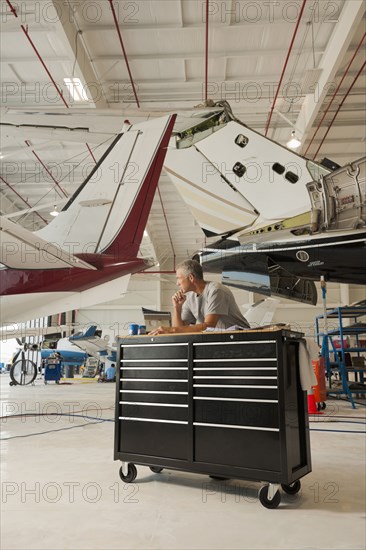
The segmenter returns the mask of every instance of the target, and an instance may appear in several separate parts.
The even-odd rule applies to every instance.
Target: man
[[[114,363],[112,363],[106,370],[106,372],[100,371],[100,376],[99,374],[98,382],[115,382],[116,380],[116,368]]]
[[[241,313],[239,308],[230,289],[220,283],[205,281],[200,263],[194,260],[186,260],[178,266],[176,271],[177,285],[181,288],[172,296],[173,310],[173,327],[160,327],[149,334],[153,335],[171,333],[200,332],[209,328],[226,329],[234,325],[238,325],[244,328],[250,328],[248,323]]]
[[[107,368],[105,375],[105,379],[107,382],[111,382],[115,381],[116,377],[116,370],[115,365],[116,364],[112,363],[109,368]]]

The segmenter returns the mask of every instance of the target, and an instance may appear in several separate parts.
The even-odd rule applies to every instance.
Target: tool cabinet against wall
[[[134,337],[119,339],[119,373],[116,390],[116,414],[115,459],[131,464],[149,465],[155,472],[164,467],[212,475],[264,481],[289,486],[311,470],[306,395],[300,385],[298,350],[300,334],[282,330],[274,331],[252,331]]]

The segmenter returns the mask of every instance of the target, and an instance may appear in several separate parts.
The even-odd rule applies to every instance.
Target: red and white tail
[[[57,218],[44,228],[34,234],[44,240],[55,244],[76,254],[113,254],[116,259],[122,255],[124,259],[135,257],[139,249],[165,157],[169,141],[174,125],[176,114],[131,126],[127,130],[118,135],[85,181],[65,206]]]

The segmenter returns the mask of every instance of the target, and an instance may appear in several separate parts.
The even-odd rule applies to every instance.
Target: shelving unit
[[[365,365],[357,366],[347,364],[346,357],[346,353],[355,354],[351,356],[352,361],[355,357],[361,357],[362,352],[366,352],[365,344],[362,341],[361,335],[366,334],[366,321],[361,319],[366,316],[366,305],[360,305],[358,306],[348,306],[327,310],[326,315],[327,319],[336,319],[336,327],[328,327],[328,331],[324,333],[324,323],[325,315],[321,314],[316,317],[316,331],[318,344],[322,347],[322,354],[325,358],[326,370],[329,381],[329,387],[328,394],[345,394],[349,399],[354,409],[355,405],[352,394],[362,394],[366,393],[366,386],[364,382]],[[338,371],[342,385],[342,388],[332,388],[331,374]],[[347,341],[347,337],[351,337],[353,341],[351,346],[346,345]],[[349,380],[349,373],[354,373],[355,377],[354,381]],[[351,319],[352,323],[348,325],[343,324],[345,319]],[[335,344],[339,341],[339,347]]]

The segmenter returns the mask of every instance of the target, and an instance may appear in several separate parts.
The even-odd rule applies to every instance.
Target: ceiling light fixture
[[[66,85],[74,101],[88,101],[88,99],[86,91],[80,79],[78,78],[64,78],[65,85]]]
[[[58,216],[59,214],[58,209],[57,211],[57,207],[55,204],[54,209],[54,210],[50,212],[50,215],[54,217]]]
[[[291,134],[291,139],[286,143],[287,147],[292,149],[296,149],[301,146],[301,142],[300,140],[296,138],[295,131],[292,131]]]

